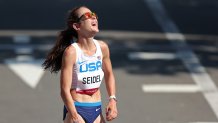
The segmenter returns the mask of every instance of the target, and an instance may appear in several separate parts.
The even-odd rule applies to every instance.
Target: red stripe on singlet
[[[99,90],[97,89],[99,88],[94,88],[92,89],[82,90],[76,91],[77,93],[82,94],[92,95]]]

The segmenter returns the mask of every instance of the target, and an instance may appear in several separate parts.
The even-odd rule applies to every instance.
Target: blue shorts
[[[101,102],[88,103],[80,102],[74,102],[74,104],[76,108],[78,114],[83,118],[86,123],[93,123],[96,119],[101,113],[102,111],[101,106]],[[67,110],[65,106],[64,105],[63,117],[63,121],[66,117],[66,115],[68,111]]]

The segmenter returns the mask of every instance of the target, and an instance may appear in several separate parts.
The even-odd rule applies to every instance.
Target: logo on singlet
[[[102,67],[102,62],[100,61],[96,61],[98,62],[92,62],[84,64],[82,64],[83,63],[86,63],[84,62],[78,62],[81,63],[79,66],[79,70],[81,73],[86,72],[90,72],[98,70],[100,70],[98,69]]]
[[[84,61],[78,62],[79,65],[83,64],[88,61],[86,60]]]
[[[97,56],[97,59],[100,60],[101,60],[101,56]]]

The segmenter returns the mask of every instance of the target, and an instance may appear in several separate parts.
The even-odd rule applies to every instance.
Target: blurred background
[[[45,0],[47,1],[23,0],[16,1],[8,0],[0,0],[0,123],[62,123],[62,116],[63,104],[60,97],[59,80],[59,74],[52,74],[42,69],[41,65],[46,55],[55,42],[58,31],[65,29],[65,23],[68,11],[76,6],[85,5],[98,14],[100,31],[95,38],[106,41],[110,48],[113,69],[116,79],[119,116],[111,123],[131,123],[135,122],[140,123],[218,123],[218,56],[218,0],[112,0],[108,1],[96,0]],[[107,102],[107,93],[103,82],[101,88],[102,92],[103,110]]]

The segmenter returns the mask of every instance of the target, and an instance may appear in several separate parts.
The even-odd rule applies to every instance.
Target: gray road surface
[[[134,122],[141,123],[218,123],[218,118],[217,114],[218,108],[217,95],[218,75],[218,52],[216,24],[218,17],[215,12],[218,8],[218,3],[214,0],[209,1],[203,0],[189,0],[185,2],[181,0],[174,1],[172,0],[161,1],[167,13],[168,17],[164,15],[161,16],[165,23],[176,25],[167,27],[161,25],[155,17],[155,13],[149,6],[149,0],[133,1],[128,0],[126,1],[70,1],[66,0],[61,2],[59,0],[53,1],[53,6],[48,5],[50,1],[34,1],[14,2],[10,1],[0,1],[1,8],[0,15],[4,17],[1,21],[0,28],[10,30],[38,29],[55,30],[61,29],[64,25],[63,15],[68,9],[75,5],[84,4],[94,9],[100,16],[100,25],[102,33],[96,36],[97,39],[105,40],[109,44],[111,51],[111,57],[114,73],[116,78],[119,116],[113,123],[130,123]],[[56,36],[39,36],[27,34],[6,36],[1,35],[0,42],[0,123],[62,123],[62,112],[63,104],[60,97],[59,82],[59,74],[51,74],[48,72],[43,72],[40,65],[46,54],[54,42]],[[105,106],[107,100],[107,96],[104,84],[102,84],[101,89],[103,94],[102,100]],[[170,35],[171,31],[177,34]],[[17,23],[13,23],[15,17]],[[184,35],[186,39],[180,39]],[[7,9],[9,5],[11,9]]]

